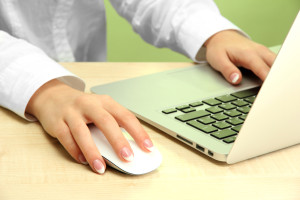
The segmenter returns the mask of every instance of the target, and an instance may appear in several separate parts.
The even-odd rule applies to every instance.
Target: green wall
[[[255,41],[270,47],[270,46],[281,45],[294,19],[300,8],[300,0],[215,0],[222,14],[246,32]],[[109,0],[104,0],[106,6],[107,22],[108,61],[115,62],[189,62],[191,60],[166,48],[160,49],[146,43],[134,32],[128,22],[117,14],[109,2]]]

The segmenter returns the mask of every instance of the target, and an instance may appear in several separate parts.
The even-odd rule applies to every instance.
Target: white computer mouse
[[[134,157],[133,161],[129,162],[122,161],[116,154],[108,141],[102,132],[94,125],[89,125],[90,131],[93,139],[96,145],[107,164],[116,169],[124,173],[132,175],[140,175],[148,173],[156,169],[161,165],[162,161],[162,156],[156,147],[154,148],[152,152],[145,152],[136,144],[134,140],[128,139],[130,145],[134,153]],[[122,132],[126,134],[124,129],[121,128]]]

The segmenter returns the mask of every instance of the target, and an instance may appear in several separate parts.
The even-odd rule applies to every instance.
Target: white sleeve
[[[216,33],[225,30],[232,29],[237,30],[243,34],[243,32],[237,27],[221,15],[216,5],[213,0],[110,0],[113,6],[119,14],[128,20],[132,24],[133,28],[145,41],[158,47],[166,47],[183,54],[196,61],[196,55],[207,39]],[[205,48],[199,52],[205,53]]]
[[[28,103],[33,94],[44,84],[49,81],[56,78],[76,89],[83,90],[85,86],[83,81],[73,74],[68,71],[57,63],[49,58],[43,51],[21,39],[17,39],[2,31],[0,31],[0,106],[4,107],[14,112],[25,119],[34,120],[31,116],[26,114],[25,110]]]

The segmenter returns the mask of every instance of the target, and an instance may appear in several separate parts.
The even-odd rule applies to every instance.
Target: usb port
[[[208,155],[212,157],[213,157],[214,153],[212,151],[208,150]]]
[[[202,152],[205,152],[205,148],[197,144],[196,143],[196,148]]]

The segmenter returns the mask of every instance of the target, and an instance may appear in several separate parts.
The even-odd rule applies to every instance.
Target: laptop
[[[231,164],[262,155],[300,143],[300,128],[298,124],[300,120],[300,16],[299,12],[279,52],[267,78],[263,83],[251,72],[244,70],[242,83],[237,86],[229,84],[220,73],[215,71],[207,64],[201,64],[189,67],[165,71],[153,74],[92,87],[91,92],[98,94],[108,94],[122,105],[130,110],[140,119],[160,129],[164,132],[204,154],[216,160]]]

